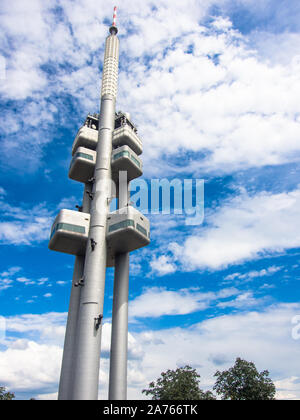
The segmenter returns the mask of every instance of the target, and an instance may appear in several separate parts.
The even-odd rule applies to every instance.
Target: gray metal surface
[[[109,384],[109,400],[127,400],[127,364],[128,342],[128,305],[129,283],[129,252],[117,254],[115,258],[114,291],[113,300],[112,328],[111,337],[110,367]],[[129,185],[124,174],[120,173],[118,204],[119,209],[123,208],[127,208],[130,200]]]
[[[150,243],[150,222],[144,215],[132,206],[127,206],[109,214],[108,218],[107,235],[107,242],[109,247],[108,254],[114,254],[126,252],[131,252],[140,248],[146,246]],[[127,221],[131,221],[132,225],[122,226],[122,223],[126,223]],[[117,225],[121,226],[120,229],[109,231]],[[141,233],[141,229],[145,229],[145,233]]]
[[[143,149],[142,142],[140,138],[130,126],[127,124],[114,130],[112,140],[114,149],[122,146],[127,145],[138,155],[142,154]],[[88,149],[95,150],[97,149],[98,139],[98,130],[90,128],[86,126],[82,126],[79,130],[73,144],[72,149],[72,155],[74,155],[79,147],[84,147]],[[108,90],[108,84],[107,87]]]
[[[96,158],[96,152],[90,149],[83,147],[78,147],[71,162],[69,170],[69,178],[79,182],[87,183],[93,176],[95,168]]]
[[[118,128],[114,130],[113,137],[113,147],[116,148],[125,145],[127,145],[138,155],[142,154],[143,149],[141,140],[138,136],[129,125],[125,125],[123,126]]]
[[[84,147],[92,150],[96,150],[98,141],[98,130],[90,128],[86,126],[82,126],[79,130],[73,143],[72,150],[72,155],[74,155],[79,147]]]
[[[114,257],[116,253],[131,252],[148,245],[150,242],[150,224],[148,219],[140,212],[132,206],[126,206],[115,212],[109,213],[107,217],[106,238],[107,249],[106,253],[107,257],[107,266],[110,267],[114,266]],[[85,255],[87,245],[90,232],[90,215],[86,213],[62,209],[53,224],[53,229],[58,225],[62,226],[54,232],[49,242],[49,248],[54,251],[66,253],[74,255]],[[84,229],[84,232],[74,232],[65,228],[66,224],[73,227],[71,228]],[[145,233],[141,232],[141,228],[145,230]],[[132,225],[127,225],[128,221]],[[115,230],[110,231],[111,227]],[[118,229],[114,229],[117,225]]]
[[[83,275],[84,265],[84,256],[76,256],[75,261],[72,284],[67,323],[65,336],[64,347],[61,371],[59,386],[58,399],[61,400],[68,400],[71,398],[72,390],[72,377],[76,340],[77,323],[79,307],[81,287],[74,287],[79,282]]]
[[[110,364],[109,389],[109,400],[127,400],[127,363],[128,341],[128,310],[129,276],[129,253],[116,254],[115,261],[114,290],[111,341]]]
[[[60,252],[76,255],[84,255],[88,236],[90,221],[90,214],[66,209],[62,209],[53,223],[51,237],[49,243],[49,249]],[[81,231],[75,231],[77,230],[83,230]]]
[[[119,175],[119,171],[126,171],[128,181],[130,181],[141,176],[143,172],[143,167],[141,159],[133,151],[129,146],[125,145],[113,150],[112,156],[112,177],[116,184],[118,183]]]
[[[111,163],[112,173],[112,179],[118,184],[119,174],[120,171],[126,171],[128,180],[130,181],[141,176],[143,172],[143,167],[141,159],[138,156],[129,146],[125,145],[112,151],[112,159]],[[96,151],[81,146],[77,148],[70,165],[69,172],[69,178],[79,182],[86,183],[94,174],[96,158]]]
[[[104,62],[99,128],[99,134],[97,148],[97,158],[94,176],[93,197],[91,208],[91,218],[89,236],[86,253],[84,271],[84,286],[81,292],[78,320],[78,330],[77,351],[74,369],[74,386],[72,396],[72,400],[97,400],[98,394],[101,338],[105,281],[106,267],[106,230],[107,218],[111,196],[111,168],[112,134],[114,129],[115,107],[117,80],[114,73],[118,66],[119,48],[119,42],[116,35],[111,35],[107,38]],[[114,75],[109,80],[110,74]],[[107,84],[103,81],[108,79]]]

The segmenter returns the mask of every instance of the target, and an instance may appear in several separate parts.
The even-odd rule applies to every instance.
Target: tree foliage
[[[221,372],[217,371],[215,375],[217,378],[214,388],[213,388],[216,392],[224,400],[274,400],[276,390],[275,386],[269,376],[269,372],[266,370],[260,373],[258,371],[254,363],[238,358],[237,358],[233,367],[226,371]]]
[[[210,400],[215,399],[214,395],[210,392],[204,392],[199,388],[200,376],[195,369],[187,365],[187,366],[173,370],[169,370],[161,373],[161,377],[155,382],[151,382],[149,385],[149,389],[144,389],[141,393],[152,396],[152,400]]]
[[[13,393],[7,392],[5,388],[4,387],[0,387],[0,400],[11,400],[15,398],[15,395]]]

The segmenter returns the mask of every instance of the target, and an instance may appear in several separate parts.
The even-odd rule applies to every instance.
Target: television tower
[[[97,400],[98,390],[106,267],[115,267],[110,363],[109,400],[127,399],[128,302],[129,272],[129,253],[150,243],[150,224],[146,217],[130,205],[129,182],[142,175],[142,162],[139,156],[142,152],[142,143],[128,113],[115,112],[117,92],[119,49],[118,30],[116,24],[116,8],[115,6],[113,23],[109,30],[110,33],[106,40],[102,80],[100,114],[88,115],[83,126],[79,130],[73,143],[69,177],[85,185],[82,206],[77,206],[79,211],[61,210],[52,225],[49,247],[52,250],[76,255],[65,339],[58,398],[62,400]],[[117,198],[117,210],[110,213],[110,205],[113,198]]]

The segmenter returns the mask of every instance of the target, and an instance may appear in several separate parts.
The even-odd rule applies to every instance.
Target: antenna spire
[[[116,28],[116,22],[117,12],[117,8],[115,5],[114,10],[113,18],[113,22],[112,26],[115,26]]]
[[[114,34],[115,36],[118,32],[118,30],[116,25],[117,11],[117,7],[115,6],[114,8],[113,21],[112,25],[109,30],[112,35]]]

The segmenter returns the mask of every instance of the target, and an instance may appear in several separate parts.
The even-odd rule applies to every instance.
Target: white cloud
[[[21,267],[10,267],[5,271],[1,273],[0,274],[0,291],[3,290],[5,290],[12,287],[13,285],[14,277],[20,270],[21,272]]]
[[[36,283],[30,279],[29,279],[25,277],[18,277],[16,280],[16,281],[21,283],[25,285],[31,285]]]
[[[261,62],[254,51],[250,51],[245,47],[242,37],[233,30],[218,35],[210,30],[205,30],[203,34],[191,35],[179,39],[175,44],[164,56],[158,53],[146,68],[142,63],[132,66],[126,74],[120,73],[120,84],[124,90],[120,90],[121,102],[126,101],[133,110],[144,136],[152,147],[146,150],[146,166],[150,172],[172,170],[161,158],[162,152],[171,155],[180,153],[182,149],[209,153],[200,164],[198,156],[189,163],[189,170],[225,170],[231,171],[238,168],[282,163],[299,159],[299,122],[297,118],[297,93],[300,88],[299,78],[295,75],[299,73],[296,68],[275,66]],[[146,115],[159,115],[159,120],[147,119]],[[193,45],[193,54],[187,51],[189,45]],[[152,161],[160,155],[160,163]],[[174,171],[181,169],[172,167]],[[219,64],[214,63],[215,57]]]
[[[130,306],[129,313],[132,318],[149,317],[159,317],[163,315],[181,315],[200,310],[203,310],[207,308],[207,304],[202,297],[202,301],[189,292],[183,291],[172,291],[161,288],[155,288],[147,289],[144,293],[133,300]]]
[[[76,204],[78,204],[78,199],[74,196],[70,196],[72,197],[67,197],[63,198],[59,204],[58,204],[57,208],[58,210],[65,209],[75,209]]]
[[[232,308],[243,309],[250,308],[255,306],[262,305],[267,300],[264,298],[259,298],[259,299],[254,297],[253,292],[245,292],[236,297],[234,300],[223,302],[218,303],[217,307],[222,308]]]
[[[67,313],[57,313],[53,312],[39,315],[31,314],[27,314],[18,316],[6,317],[6,323],[8,332],[27,333],[38,333],[40,338],[43,343],[50,341],[51,344],[62,344],[64,336],[64,329],[67,317]]]
[[[200,164],[198,156],[192,157],[188,167],[193,173],[206,170],[230,171],[240,168],[282,163],[299,160],[299,136],[298,99],[300,87],[298,51],[294,47],[288,64],[283,61],[278,65],[263,60],[260,54],[247,48],[247,38],[234,30],[226,12],[229,3],[225,0],[217,3],[223,7],[224,16],[215,18],[208,27],[202,26],[214,0],[198,3],[192,0],[158,2],[154,10],[152,1],[144,1],[142,7],[137,0],[131,0],[120,11],[121,59],[119,107],[131,110],[145,140],[145,168],[149,174],[167,171],[179,172],[183,169],[161,159],[162,155],[172,156],[187,150],[206,153]],[[20,158],[27,160],[26,170],[36,170],[42,161],[44,146],[52,140],[51,130],[55,117],[73,130],[73,123],[57,110],[65,107],[62,96],[71,95],[79,114],[99,107],[96,86],[100,86],[99,49],[102,55],[107,28],[104,19],[111,19],[111,5],[107,3],[95,14],[88,12],[97,9],[97,0],[78,0],[75,5],[67,1],[56,2],[50,6],[39,0],[31,1],[28,5],[18,0],[11,8],[1,4],[1,22],[4,29],[0,44],[7,53],[7,77],[0,89],[4,97],[10,100],[29,100],[22,107],[21,120],[16,120],[15,111],[6,111],[4,130],[10,136],[4,136],[3,155],[15,158],[6,160],[12,165]],[[247,4],[247,9],[256,10],[256,6]],[[31,154],[27,153],[30,144]]]
[[[31,285],[36,285],[41,286],[45,285],[48,281],[49,279],[45,277],[44,278],[40,278],[36,280],[23,276],[17,277],[16,274],[20,272],[22,269],[21,267],[10,267],[5,271],[1,273],[0,274],[0,288],[4,289],[10,287],[12,287],[12,283],[15,281],[22,284],[26,286]],[[51,286],[49,283],[47,287]],[[37,297],[36,295],[35,298]]]
[[[217,292],[210,292],[206,293],[200,292],[198,288],[194,289],[182,289],[174,291],[163,288],[154,287],[147,289],[140,295],[130,302],[129,313],[132,320],[136,318],[152,317],[156,318],[165,315],[183,315],[207,309],[214,301],[216,301],[238,295],[239,291],[235,288],[231,288],[223,289]],[[250,305],[250,301],[247,305],[251,306],[255,303],[255,299],[252,300]]]
[[[7,271],[2,272],[0,275],[0,277],[12,276],[22,270],[21,267],[13,266],[15,267],[11,267],[7,269]]]
[[[13,280],[4,278],[1,278],[0,281],[0,291],[3,290],[5,290],[12,287]]]
[[[298,361],[300,349],[299,343],[291,339],[291,319],[294,313],[298,313],[300,309],[298,304],[271,306],[262,312],[251,312],[235,315],[228,315],[207,320],[188,328],[173,328],[136,334],[137,341],[142,343],[142,347],[147,348],[143,361],[143,373],[145,377],[145,386],[151,381],[159,377],[162,371],[169,369],[174,369],[179,365],[190,364],[198,367],[198,371],[201,375],[201,385],[205,388],[211,388],[214,382],[213,374],[218,370],[224,370],[233,365],[235,357],[241,357],[254,362],[259,370],[269,369],[272,380],[276,380],[278,395],[282,398],[300,398],[300,388],[299,381],[294,380],[290,381],[284,378],[299,377]],[[133,398],[141,398],[140,391],[142,387],[131,387],[130,391]]]
[[[52,222],[52,214],[48,209],[45,203],[43,203],[36,205],[32,208],[11,206],[9,203],[0,200],[2,219],[0,223],[0,241],[2,244],[25,245],[30,245],[35,242],[40,242],[48,238],[49,238],[50,229]]]
[[[27,399],[34,396],[39,392],[44,393],[55,392],[57,388],[57,382],[59,378],[66,319],[67,314],[63,313],[49,313],[40,315],[28,314],[17,316],[6,317],[6,342],[4,342],[6,348],[1,350],[0,355],[0,382],[4,384],[14,391],[27,393]]]
[[[33,222],[27,222],[26,224],[19,222],[4,222],[0,223],[0,238],[1,242],[6,244],[23,245],[29,245],[35,242],[39,242],[44,240],[49,237],[49,228],[50,224],[48,218],[35,217]]]
[[[174,243],[169,246],[178,260],[187,270],[200,268],[219,269],[232,264],[236,264],[265,255],[282,252],[288,249],[300,246],[300,236],[295,227],[298,223],[300,207],[300,190],[298,189],[287,193],[273,194],[263,192],[251,197],[245,193],[230,200],[207,219],[209,227],[201,228],[194,234],[187,238],[183,245]]]
[[[129,347],[130,359],[128,365],[128,399],[143,399],[141,391],[153,380],[159,377],[162,372],[188,363],[195,367],[201,375],[201,385],[205,388],[211,388],[214,382],[213,374],[218,370],[226,369],[233,364],[236,357],[241,357],[254,362],[259,370],[269,369],[273,381],[275,379],[279,398],[300,398],[300,393],[298,361],[300,354],[299,341],[292,339],[292,318],[300,312],[300,304],[281,304],[268,307],[260,312],[246,312],[239,314],[220,316],[197,323],[189,327],[154,330],[146,329],[129,334]],[[0,382],[13,391],[20,391],[40,399],[56,398],[62,351],[64,327],[66,320],[66,314],[52,313],[39,315],[26,315],[7,318],[7,348],[0,351]],[[109,361],[108,360],[111,325],[104,322],[102,352],[100,382],[100,394],[102,399],[107,399]],[[18,338],[13,337],[13,332],[18,332]],[[223,294],[229,296],[229,292]]]
[[[1,352],[0,363],[0,375],[1,383],[7,384],[10,388],[16,391],[27,391],[53,388],[58,381],[60,368],[60,362],[62,354],[60,347],[52,345],[45,345],[30,341],[21,341],[21,343],[17,340],[13,346]]]
[[[6,348],[0,350],[0,383],[6,385],[10,390],[19,392],[27,398],[32,397],[39,399],[56,399],[61,363],[62,351],[67,313],[47,313],[42,315],[28,314],[6,318],[5,322],[6,328],[6,341],[2,342]],[[103,398],[107,398],[107,392],[110,346],[111,324],[105,322],[102,329],[101,390]],[[134,383],[138,382],[134,377],[133,373],[145,353],[133,335],[129,332],[128,340],[129,375]],[[141,377],[141,372],[136,377]]]
[[[232,28],[232,22],[228,19],[230,18],[226,18],[219,16],[213,21],[212,25],[217,29],[222,31],[227,29]]]
[[[225,283],[227,281],[235,280],[237,279],[247,281],[251,281],[256,278],[259,278],[267,276],[271,276],[282,269],[282,267],[273,266],[267,267],[269,268],[258,270],[253,270],[242,274],[238,272],[227,275],[224,279]]]
[[[45,394],[40,394],[36,395],[36,399],[39,400],[48,400],[53,401],[58,399],[58,392],[53,392],[55,393]]]
[[[153,1],[128,0],[120,15],[121,61],[119,107],[130,111],[137,122],[145,145],[145,169],[148,174],[191,172],[196,175],[204,171],[230,171],[269,164],[273,165],[299,160],[300,119],[298,113],[298,100],[300,89],[298,45],[298,34],[284,34],[268,38],[268,42],[257,41],[258,53],[248,50],[246,38],[234,30],[228,18],[217,17],[207,29],[201,23],[213,1],[169,0],[156,3],[157,9],[152,11]],[[62,98],[67,96],[80,114],[98,108],[99,64],[107,31],[102,19],[111,17],[112,6],[105,2],[99,10],[96,0],[79,0],[74,4],[64,0],[51,2],[14,0],[11,4],[2,2],[0,44],[6,55],[6,77],[0,88],[3,98],[16,103],[21,111],[4,111],[2,163],[21,167],[22,171],[35,170],[43,163],[43,150],[48,141],[59,141],[51,132],[52,127],[58,128],[57,117],[65,129],[74,129],[74,123]],[[225,359],[231,363],[239,353],[258,362],[262,370],[270,365],[277,376],[281,395],[293,398],[300,395],[297,379],[300,375],[297,369],[299,357],[299,344],[290,341],[289,318],[300,307],[291,305],[271,308],[264,312],[215,318],[192,328],[148,331],[130,336],[129,384],[131,397],[141,396],[140,390],[163,370],[174,367],[185,360],[203,366],[204,383],[210,384],[209,376],[215,367],[207,362]],[[209,226],[200,229],[184,242],[176,236],[177,244],[173,245],[174,259],[166,250],[149,262],[153,272],[162,275],[173,273],[177,269],[215,269],[300,245],[296,229],[299,212],[299,190],[290,193],[274,194],[262,193],[254,198],[245,194],[228,202],[209,219]],[[54,398],[56,390],[66,314],[45,314],[8,318],[9,331],[30,336],[19,341],[10,335],[7,350],[0,352],[0,380],[16,389],[35,390],[41,398]],[[224,289],[218,293],[202,294],[199,290],[183,289],[175,291],[152,287],[132,301],[132,314],[137,318],[184,314],[204,309],[209,305],[242,309],[260,303],[250,290],[240,293],[235,289]],[[48,239],[52,216],[44,204],[29,209],[22,206],[15,207],[2,200],[1,205],[4,217],[0,224],[0,243],[28,245]],[[15,279],[23,284],[46,283],[46,278],[34,281],[24,276],[14,277],[20,270],[13,267],[0,274],[0,290],[10,287]],[[276,272],[270,268],[236,275],[237,281],[269,276]],[[166,223],[156,223],[155,236],[178,227],[175,218]],[[103,324],[103,352],[108,356],[110,325]],[[103,382],[107,386],[107,358],[101,365]],[[177,166],[167,159],[175,155],[183,165]],[[267,5],[264,1],[252,7],[259,8]],[[133,267],[138,271],[140,267],[138,259]],[[0,197],[7,193],[0,186]],[[54,16],[55,9],[61,14]]]
[[[272,284],[264,283],[261,287],[260,285],[260,289],[263,290],[273,289],[277,287],[276,286]]]
[[[273,63],[282,64],[286,66],[290,64],[295,65],[299,59],[299,50],[296,45],[299,45],[300,37],[299,33],[295,32],[271,33],[266,31],[259,31],[251,33],[251,38],[262,60],[267,60]]]
[[[41,278],[37,280],[37,284],[39,285],[43,285],[49,281],[49,279],[45,277],[46,278]]]
[[[151,266],[152,271],[160,276],[162,276],[173,273],[176,271],[176,265],[169,260],[168,256],[162,255],[158,257],[153,259],[150,263],[150,268]]]
[[[6,61],[5,56],[4,58],[1,54],[0,56],[0,80],[2,81],[6,79]]]
[[[275,382],[276,390],[277,388],[276,398],[280,400],[282,399],[295,400],[299,400],[300,396],[299,395],[299,382],[300,377],[295,376],[291,376],[291,377],[276,381]]]

